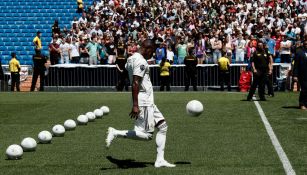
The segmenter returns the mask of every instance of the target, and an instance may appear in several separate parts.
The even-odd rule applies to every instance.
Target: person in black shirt
[[[60,28],[58,24],[58,20],[55,20],[53,25],[52,28],[52,36],[54,36],[56,34],[60,35],[61,33]]]
[[[185,57],[184,61],[185,67],[185,91],[187,91],[189,90],[190,82],[190,80],[194,91],[197,91],[196,81],[197,69],[197,63],[198,63],[197,59],[193,54],[193,49],[189,49],[189,55]]]
[[[1,58],[0,60],[0,80],[4,80],[4,75],[2,67]]]
[[[251,57],[251,61],[253,72],[253,80],[252,85],[247,98],[248,101],[251,101],[258,85],[258,94],[261,101],[266,101],[265,95],[264,94],[266,78],[267,78],[267,75],[272,73],[271,67],[269,66],[270,64],[270,58],[269,54],[265,51],[263,42],[259,40],[258,41],[258,42],[256,50],[254,53],[252,59]]]
[[[301,87],[301,89],[299,99],[299,103],[300,109],[305,110],[307,110],[307,69],[307,39],[305,36],[304,46],[300,48],[298,48],[295,55],[295,59],[293,73],[293,77],[294,81],[298,81]]]
[[[116,87],[118,91],[123,91],[124,86],[125,88],[125,90],[128,91],[128,73],[126,69],[125,70],[125,65],[127,61],[126,56],[126,47],[121,37],[117,45],[117,58],[115,62],[118,74],[118,82],[117,87]]]
[[[34,91],[35,89],[36,84],[38,77],[39,75],[40,77],[40,91],[44,91],[44,85],[45,71],[46,69],[45,64],[47,61],[46,57],[43,55],[42,55],[40,51],[33,55],[33,65],[34,63],[33,73],[31,89],[29,90]]]

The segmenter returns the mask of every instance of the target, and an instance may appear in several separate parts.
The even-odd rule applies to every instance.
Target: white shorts
[[[163,115],[162,114],[156,106],[157,105],[152,105],[154,106],[141,106],[139,107],[140,113],[138,118],[135,122],[134,130],[140,131],[142,132],[153,133],[154,131],[155,125],[159,122],[163,120],[165,120]]]

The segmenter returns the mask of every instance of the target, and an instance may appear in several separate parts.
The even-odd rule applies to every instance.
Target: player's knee
[[[159,131],[159,132],[164,133],[166,133],[168,128],[167,124],[164,120],[164,122],[157,126],[157,127]]]

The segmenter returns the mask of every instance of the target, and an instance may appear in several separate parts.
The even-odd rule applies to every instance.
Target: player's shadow
[[[128,159],[122,160],[114,158],[110,156],[105,157],[112,163],[116,165],[118,167],[116,168],[122,169],[139,168],[144,168],[148,166],[148,165],[152,165],[153,167],[154,163],[152,162],[138,162],[132,159]],[[111,168],[103,168],[100,170],[106,170]]]
[[[121,160],[114,158],[111,156],[107,156],[106,158],[112,163],[116,165],[117,167],[118,168],[101,168],[101,170],[118,169],[122,169],[139,168],[144,168],[148,166],[149,165],[153,166],[155,164],[152,162],[138,162],[134,160],[130,159]],[[181,161],[175,162],[176,165],[187,165],[191,164],[191,162]]]
[[[298,106],[284,106],[281,108],[288,109],[300,109],[300,107]]]

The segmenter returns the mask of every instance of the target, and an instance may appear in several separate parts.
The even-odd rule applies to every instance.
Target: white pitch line
[[[254,101],[255,104],[263,122],[267,132],[275,149],[279,157],[279,158],[283,165],[283,167],[287,175],[296,175],[296,174],[287,156],[278,140],[278,139],[275,134],[262,108],[258,101]],[[255,96],[253,99],[256,100]]]

